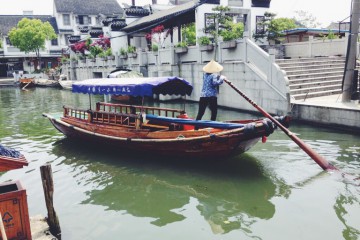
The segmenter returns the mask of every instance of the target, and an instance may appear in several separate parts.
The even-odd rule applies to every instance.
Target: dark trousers
[[[198,114],[197,115],[196,120],[201,120],[205,112],[207,106],[209,106],[209,107],[211,111],[211,120],[214,121],[216,120],[217,112],[217,97],[200,97]]]

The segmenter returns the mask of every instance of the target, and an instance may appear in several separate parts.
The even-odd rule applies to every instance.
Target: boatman
[[[211,120],[216,122],[217,110],[217,104],[218,86],[222,84],[226,78],[225,76],[218,74],[223,70],[223,66],[213,60],[212,60],[203,67],[204,74],[203,77],[203,84],[200,97],[199,104],[198,114],[197,115],[196,120],[201,120],[205,112],[207,106],[209,106],[211,113]]]

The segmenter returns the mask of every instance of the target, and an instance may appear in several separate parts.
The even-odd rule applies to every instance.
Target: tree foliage
[[[268,12],[265,12],[264,17],[265,15],[265,19],[262,25],[263,25],[265,30],[264,33],[260,34],[254,34],[255,41],[256,40],[260,40],[258,39],[265,38],[269,43],[272,41],[279,42],[284,35],[284,31],[296,28],[297,26],[294,19],[286,18],[275,18],[276,14]]]
[[[243,37],[244,27],[243,23],[239,22],[240,23],[234,23],[233,21],[233,17],[230,15],[226,13],[230,11],[230,7],[221,5],[213,8],[211,9],[215,12],[208,17],[213,20],[214,24],[210,24],[205,30],[205,32],[209,32],[212,37],[212,38],[216,43],[218,41],[218,37],[221,36],[224,41],[230,41],[228,40],[238,39]]]
[[[57,38],[57,36],[53,28],[49,22],[43,22],[38,19],[32,19],[24,18],[18,22],[17,27],[12,28],[9,33],[9,38],[13,46],[14,46],[25,52],[25,53],[34,52],[36,53],[37,57],[40,57],[40,49],[45,48],[45,40],[49,40]]]
[[[196,43],[196,34],[195,23],[191,23],[184,26],[183,25],[182,32],[182,40],[184,43],[185,41],[187,45],[195,45]]]

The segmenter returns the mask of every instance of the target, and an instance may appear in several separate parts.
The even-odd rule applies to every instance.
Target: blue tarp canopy
[[[73,83],[72,87],[72,91],[76,93],[99,94],[114,94],[118,95],[141,96],[153,96],[153,94],[174,95],[190,95],[193,88],[190,83],[186,80],[178,77],[170,76],[172,77],[152,77],[148,78],[144,77],[136,78],[105,78],[91,79],[80,81]]]

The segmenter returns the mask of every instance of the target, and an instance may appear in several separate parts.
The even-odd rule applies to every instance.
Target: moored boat
[[[19,81],[19,87],[23,89],[28,88],[32,88],[36,86],[35,83],[35,78],[23,77],[24,78],[20,78]]]
[[[72,90],[72,85],[74,81],[70,80],[60,80],[58,81],[61,87],[66,90]]]
[[[271,134],[276,127],[269,119],[247,120],[232,122],[223,122],[188,119],[186,113],[182,110],[163,108],[98,102],[94,110],[64,106],[63,117],[57,117],[44,113],[44,114],[58,130],[67,136],[100,143],[107,145],[110,144],[123,149],[136,152],[143,152],[160,155],[194,157],[207,157],[211,158],[223,156],[229,156],[245,152],[258,142],[262,138]],[[99,94],[122,94],[134,96],[151,96],[155,94],[191,95],[192,87],[186,80],[175,77],[159,77],[157,78],[143,78],[113,79],[92,79],[73,83],[73,92]]]
[[[5,146],[0,145],[0,172],[7,171],[15,169],[21,168],[28,165],[28,163],[24,156],[19,152],[13,149],[4,147]]]
[[[38,87],[61,87],[58,80],[44,79],[35,79],[35,85]]]

